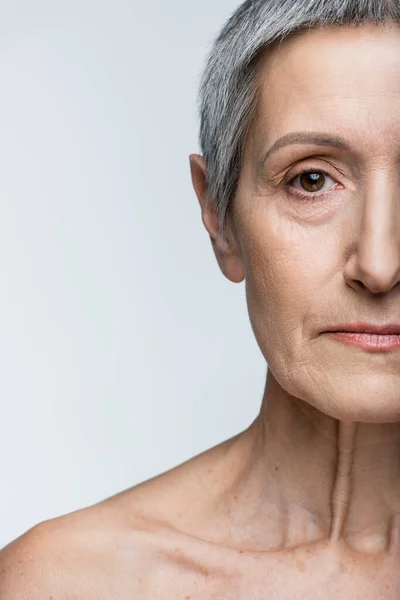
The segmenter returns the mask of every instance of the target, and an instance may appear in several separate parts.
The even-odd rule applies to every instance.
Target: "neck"
[[[307,403],[287,394],[269,371],[260,414],[245,434],[250,469],[244,468],[242,481],[246,487],[248,498],[252,488],[257,497],[262,497],[268,507],[267,512],[275,525],[273,538],[279,546],[288,547],[324,540],[330,543],[343,542],[352,549],[367,554],[398,551],[400,526],[400,423],[387,423],[381,424],[341,421],[327,415]]]

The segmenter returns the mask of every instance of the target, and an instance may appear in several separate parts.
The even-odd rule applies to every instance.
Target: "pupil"
[[[324,176],[320,173],[305,173],[301,175],[300,180],[302,186],[305,191],[312,192],[319,191],[323,187],[324,183]]]

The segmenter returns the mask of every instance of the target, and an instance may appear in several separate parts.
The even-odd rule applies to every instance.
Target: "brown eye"
[[[288,194],[299,197],[303,199],[318,199],[332,191],[337,189],[339,184],[324,170],[313,170],[311,166],[308,170],[303,170],[296,175],[284,181],[284,186]],[[325,184],[329,183],[329,179],[332,183],[331,187],[326,188]]]
[[[320,172],[303,172],[299,177],[299,181],[303,189],[308,192],[319,192],[324,185],[325,181],[325,175]]]

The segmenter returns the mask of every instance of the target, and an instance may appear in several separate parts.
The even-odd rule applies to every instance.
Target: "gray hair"
[[[400,21],[400,0],[245,0],[228,20],[214,42],[201,78],[198,100],[200,119],[200,146],[207,168],[207,200],[214,203],[220,222],[219,240],[226,238],[228,216],[233,212],[233,202],[239,178],[245,141],[257,109],[258,91],[255,87],[257,68],[262,51],[275,42],[279,42],[289,35],[308,29],[334,25],[358,26],[365,23],[382,24]]]

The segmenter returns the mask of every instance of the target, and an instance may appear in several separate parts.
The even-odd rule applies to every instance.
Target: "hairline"
[[[225,238],[228,215],[234,212],[234,200],[242,167],[242,160],[249,135],[253,129],[259,116],[260,98],[260,66],[264,63],[261,59],[289,37],[301,35],[311,30],[328,28],[336,26],[355,27],[370,24],[386,27],[400,24],[400,0],[360,0],[356,6],[352,0],[245,0],[227,22],[215,41],[202,76],[198,99],[200,122],[199,142],[205,161],[207,172],[207,199],[215,204],[220,220],[220,238]]]

